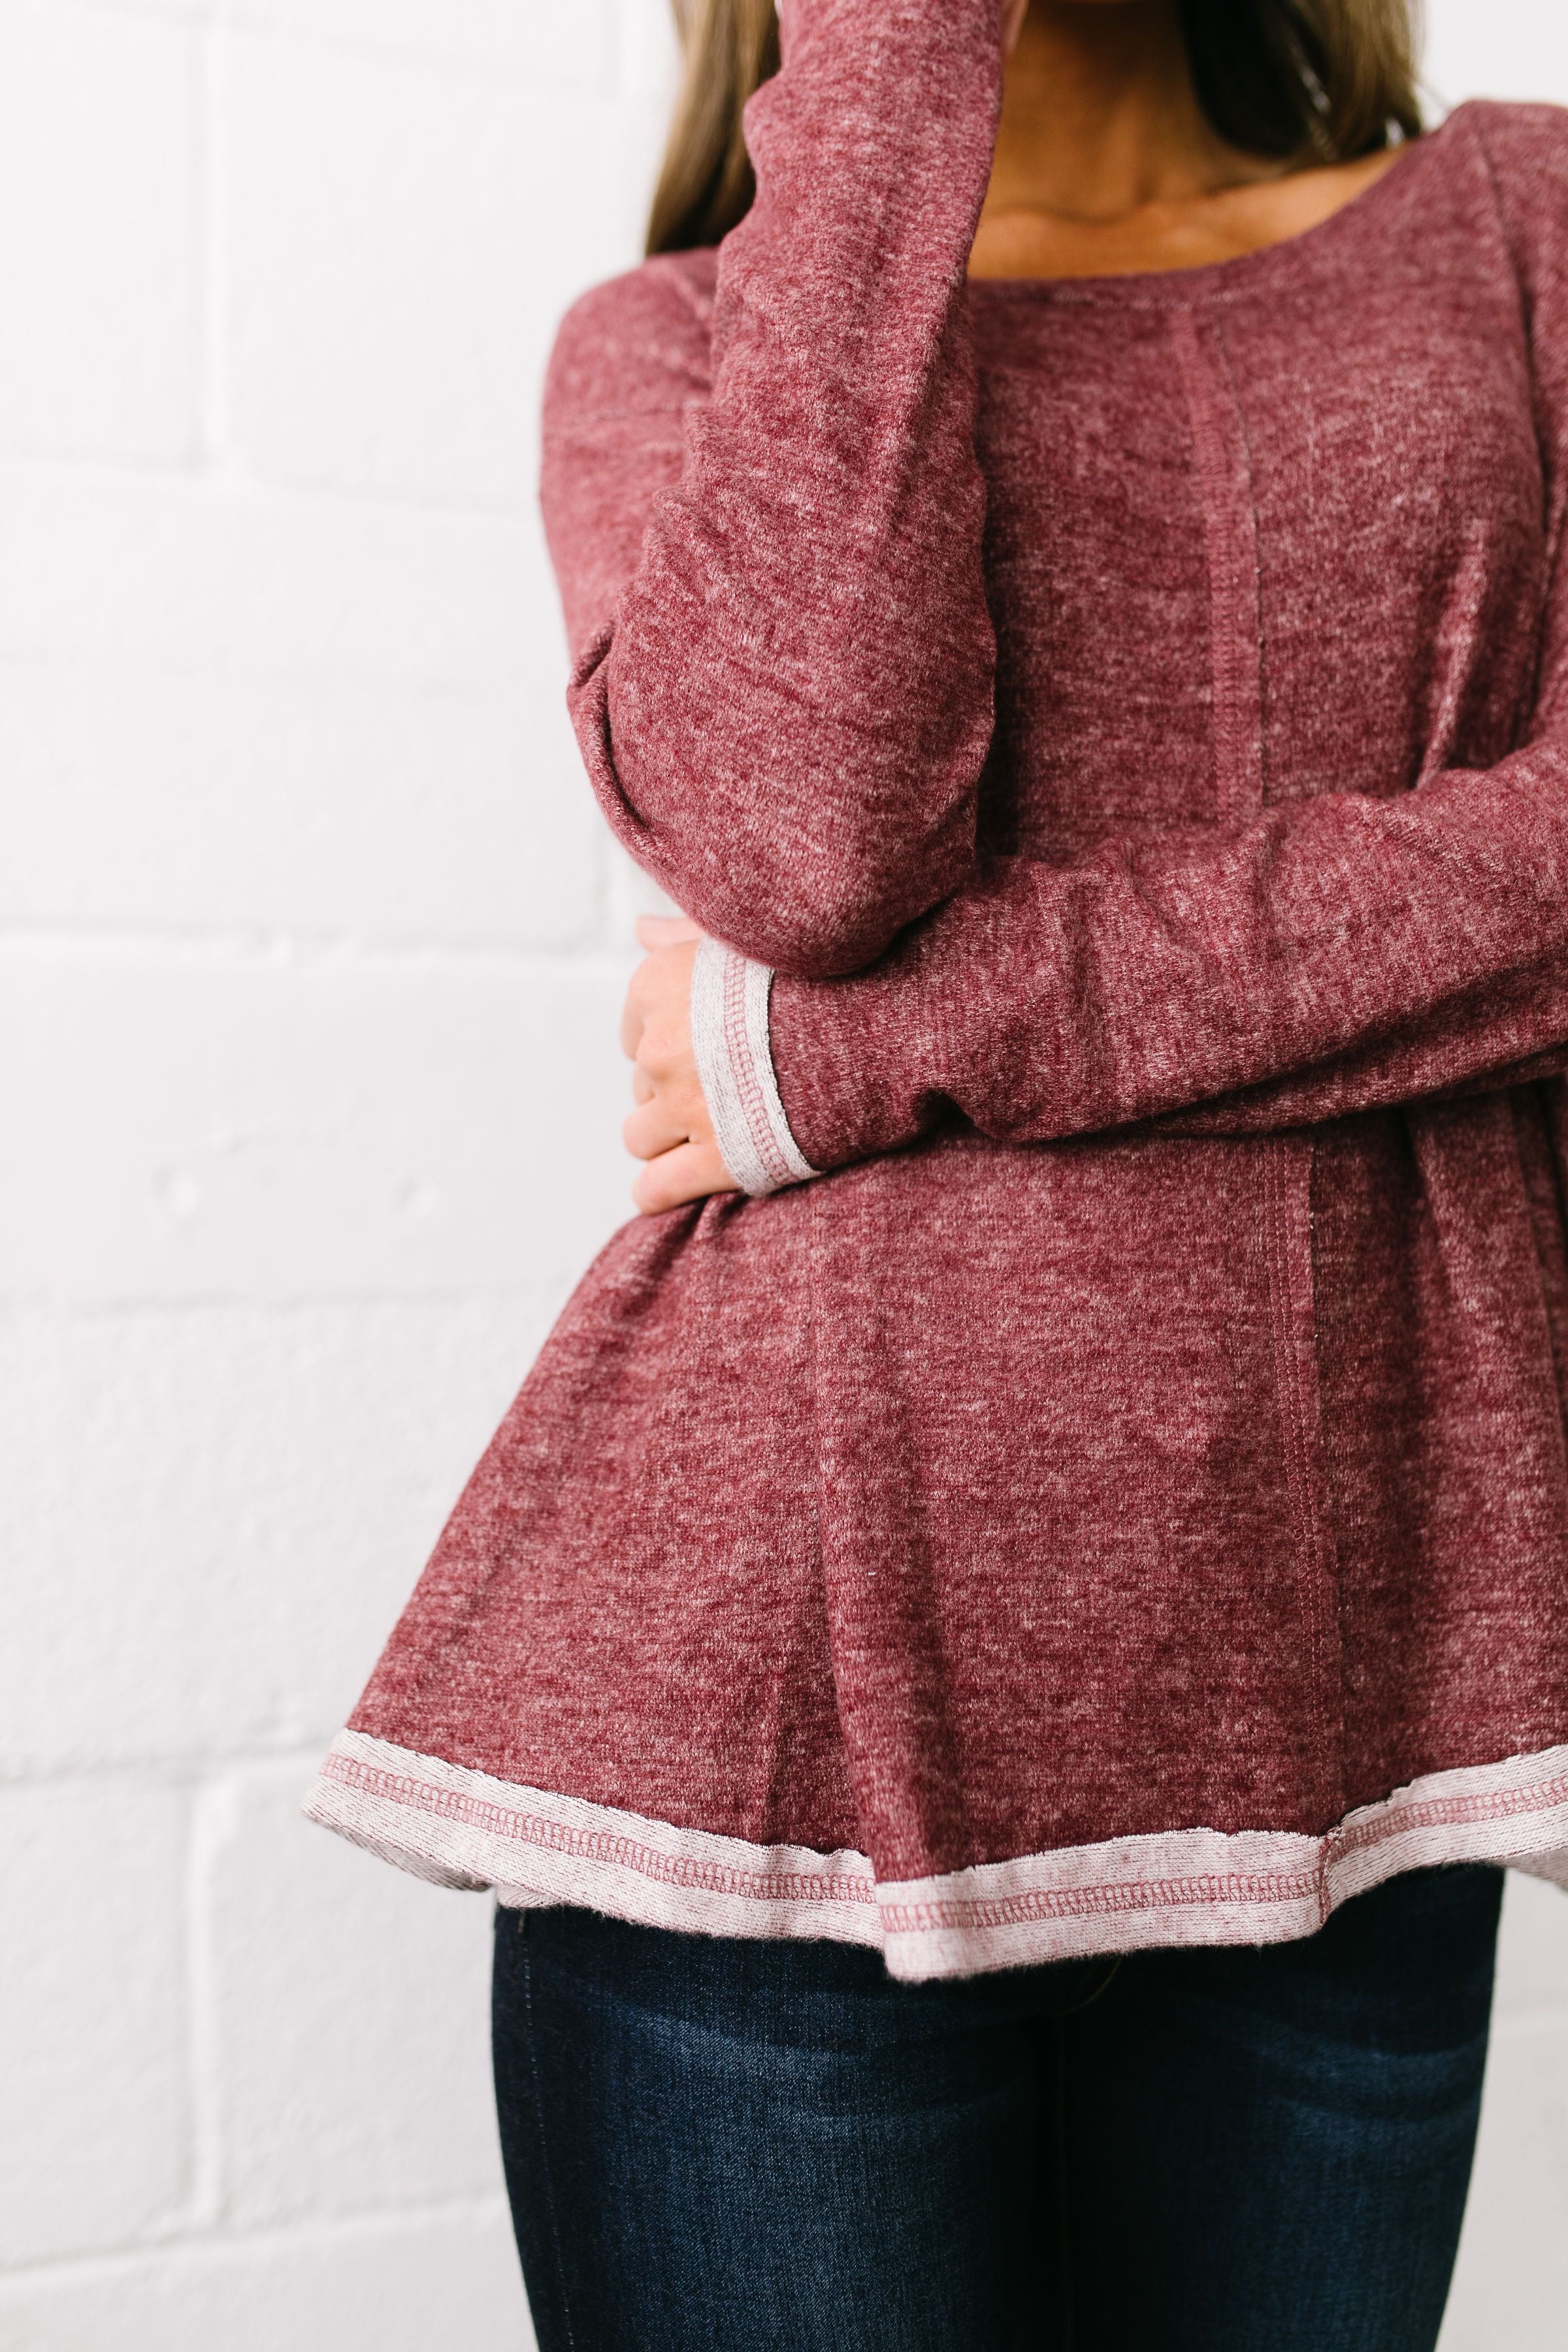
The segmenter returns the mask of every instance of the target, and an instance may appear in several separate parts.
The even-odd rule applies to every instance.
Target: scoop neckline
[[[1369,209],[1376,209],[1390,188],[1405,181],[1425,155],[1431,155],[1471,102],[1450,110],[1441,122],[1406,143],[1391,164],[1373,182],[1310,226],[1252,249],[1207,263],[1142,271],[1072,276],[985,276],[968,278],[969,289],[1068,301],[1176,300],[1208,290],[1219,291],[1268,274],[1306,252],[1309,258],[1365,220]]]

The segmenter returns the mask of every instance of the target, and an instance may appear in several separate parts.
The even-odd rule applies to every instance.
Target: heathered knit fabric
[[[734,1133],[758,1101],[756,1191],[806,1166],[836,1173],[628,1224],[583,1281],[459,1504],[313,1801],[319,1817],[427,1875],[735,1932],[855,1935],[913,1975],[1134,1943],[1304,1933],[1363,1876],[1462,1852],[1568,1867],[1568,118],[1550,109],[1466,107],[1318,230],[1213,268],[1110,280],[963,282],[998,102],[992,0],[785,0],[784,70],[749,110],[758,203],[720,251],[658,260],[583,299],[562,328],[546,395],[544,507],[574,655],[571,701],[595,790],[632,853],[733,953]]]

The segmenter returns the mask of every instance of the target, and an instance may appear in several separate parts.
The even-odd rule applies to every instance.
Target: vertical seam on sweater
[[[1289,1268],[1289,1251],[1284,1199],[1284,1139],[1269,1137],[1263,1145],[1263,1162],[1268,1290],[1276,1376],[1281,1393],[1281,1423],[1288,1496],[1298,1553],[1307,1567],[1304,1610],[1314,1690],[1321,1687],[1321,1644],[1316,1595],[1308,1486],[1301,1456],[1302,1436]]]
[[[1244,817],[1261,812],[1267,799],[1267,754],[1265,716],[1266,677],[1263,632],[1259,520],[1252,443],[1218,314],[1211,322],[1214,368],[1222,396],[1222,415],[1229,419],[1233,431],[1240,569],[1246,586],[1238,592],[1235,643],[1247,670],[1250,804],[1242,810]]]
[[[1172,311],[1170,328],[1184,392],[1196,463],[1209,581],[1211,660],[1216,817],[1222,825],[1242,823],[1262,806],[1261,676],[1257,531],[1247,455],[1237,401],[1213,322],[1184,306]]]
[[[1322,1667],[1320,1697],[1333,1811],[1342,1813],[1347,1804],[1342,1599],[1329,1465],[1323,1429],[1316,1321],[1316,1270],[1312,1190],[1318,1161],[1316,1141],[1310,1130],[1297,1133],[1286,1145],[1300,1168],[1300,1213],[1295,1229],[1295,1262],[1300,1270],[1302,1294],[1295,1307],[1302,1451],[1314,1547],[1314,1593],[1320,1615]]]
[[[857,1818],[856,1830],[864,1846],[867,1832],[846,1715],[847,1696],[841,1654],[836,1629],[828,1554],[831,1515],[821,1381],[822,1354],[822,1303],[828,1219],[832,1213],[830,1188],[814,1185],[806,1211],[808,1222],[806,1328],[809,1355],[808,1391],[811,1415],[811,1457],[816,1468],[810,1490],[816,1538],[830,1682],[845,1777]]]
[[[1338,1607],[1337,1549],[1323,1505],[1321,1412],[1317,1397],[1310,1218],[1298,1215],[1298,1202],[1309,1196],[1313,1156],[1310,1142],[1298,1135],[1269,1138],[1265,1145],[1268,1227],[1270,1306],[1286,1436],[1286,1465],[1299,1538],[1304,1583],[1303,1613],[1307,1627],[1327,1806],[1343,1810],[1344,1790],[1342,1661]]]
[[[1568,1168],[1564,1161],[1563,1112],[1567,1090],[1562,1077],[1535,1082],[1529,1091],[1534,1099],[1540,1122],[1547,1171],[1561,1225],[1568,1234]],[[1564,1445],[1568,1450],[1568,1380],[1558,1379],[1559,1423],[1563,1431]],[[1537,1234],[1536,1251],[1543,1299],[1548,1294],[1550,1278]],[[1549,1346],[1553,1362],[1561,1360],[1549,1306],[1547,1309]],[[1516,1105],[1514,1121],[1517,1138],[1520,1113]]]
[[[1547,1171],[1560,1218],[1563,1213],[1563,1199],[1561,1177],[1540,1087],[1527,1089],[1510,1089],[1503,1098],[1508,1106],[1510,1136],[1519,1173],[1520,1195],[1525,1202],[1525,1221],[1530,1241],[1530,1261],[1537,1277],[1534,1297],[1546,1361],[1557,1374],[1560,1365],[1550,1300],[1551,1272],[1544,1255],[1532,1184],[1524,1164],[1524,1149],[1521,1130],[1525,1110],[1522,1096],[1529,1091],[1547,1160]],[[1561,1377],[1553,1377],[1551,1382],[1557,1408],[1554,1423],[1560,1440],[1559,1463],[1568,1459],[1568,1420],[1564,1416],[1564,1391]]]
[[[1258,520],[1250,449],[1241,405],[1217,320],[1184,306],[1172,313],[1171,331],[1186,400],[1197,471],[1209,575],[1216,815],[1221,826],[1243,824],[1264,806],[1263,672]],[[1333,1553],[1320,1496],[1321,1422],[1309,1391],[1307,1349],[1315,1349],[1310,1233],[1305,1238],[1305,1297],[1298,1281],[1296,1195],[1302,1181],[1310,1186],[1313,1145],[1308,1140],[1276,1138],[1262,1144],[1263,1205],[1270,1328],[1289,1501],[1319,1737],[1319,1765],[1331,1804],[1343,1797],[1342,1695],[1338,1622],[1328,1615]]]

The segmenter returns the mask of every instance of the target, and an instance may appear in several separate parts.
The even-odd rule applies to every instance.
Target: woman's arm
[[[869,970],[826,986],[717,969],[706,983],[716,1001],[766,1000],[766,1022],[731,1023],[706,1083],[713,1101],[756,1102],[761,1075],[775,1080],[788,1146],[816,1169],[905,1145],[956,1111],[998,1139],[1040,1140],[1158,1118],[1189,1132],[1247,1132],[1538,1075],[1557,1066],[1568,1043],[1568,567],[1563,550],[1568,448],[1568,144],[1558,112],[1490,117],[1490,135],[1510,146],[1499,179],[1531,328],[1553,567],[1534,721],[1525,746],[1490,771],[1449,772],[1396,800],[1335,794],[1268,811],[1239,835],[1181,846],[1123,836],[1069,866],[1000,858],[975,874]]]
[[[973,442],[974,388],[963,296],[966,260],[990,166],[1001,77],[1001,0],[783,0],[783,68],[747,109],[758,196],[720,251],[704,382],[690,381],[679,470],[645,511],[633,562],[614,506],[637,418],[673,360],[627,327],[660,267],[584,299],[563,325],[546,391],[542,499],[574,647],[570,706],[597,795],[630,854],[709,931],[782,971],[818,975],[861,967],[972,870],[976,784],[991,733],[994,649],[981,562],[984,491]]]
[[[702,998],[721,1024],[726,992],[744,1003],[747,981],[767,976],[739,962],[710,945],[693,950],[689,925],[647,920],[638,932],[652,951],[635,980],[623,1034],[635,1063],[637,1106],[625,1125],[627,1149],[648,1162],[633,1191],[638,1207],[650,1212],[734,1187],[759,1193],[859,1158],[906,1146],[960,1109],[981,1130],[1005,1140],[1047,1140],[1082,1130],[1139,1123],[1134,1108],[1058,1124],[1037,1103],[1019,1116],[1020,1077],[1034,1086],[1043,1064],[1030,1026],[1009,1065],[1004,1041],[976,1018],[984,1006],[966,991],[945,1024],[940,949],[933,954],[936,985],[922,984],[907,946],[879,968],[847,982],[778,985],[808,1007],[806,1022],[784,1025],[785,1050],[775,1069],[763,1026],[760,1049],[742,1019],[733,1038],[702,1036]],[[1568,957],[1560,954],[1409,1025],[1299,1071],[1150,1114],[1142,1122],[1168,1133],[1210,1137],[1273,1131],[1397,1103],[1494,1090],[1568,1072]],[[1025,1022],[1038,999],[1004,979],[998,991]],[[910,1008],[930,1027],[911,1036]],[[1155,1070],[1145,1100],[1159,1101]]]
[[[1046,1140],[1175,1115],[1188,1132],[1243,1132],[1299,1124],[1473,1085],[1568,1044],[1568,748],[1551,740],[1482,773],[1451,773],[1394,803],[1334,795],[1271,814],[1235,839],[1172,856],[1125,844],[1068,868],[1005,859],[914,929],[875,968],[833,984],[773,983],[768,1041],[779,1096],[795,1149],[818,1170],[908,1144],[956,1112],[999,1141]]]

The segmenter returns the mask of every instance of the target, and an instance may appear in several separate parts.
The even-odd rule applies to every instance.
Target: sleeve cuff
[[[691,975],[690,1020],[693,1053],[721,1155],[742,1191],[761,1196],[820,1173],[802,1155],[791,1132],[777,1086],[770,1045],[769,1003],[773,971],[706,937],[700,945]]]

